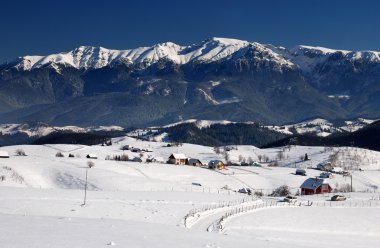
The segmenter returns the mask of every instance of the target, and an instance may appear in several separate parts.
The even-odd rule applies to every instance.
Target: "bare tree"
[[[252,157],[250,155],[247,160],[247,161],[250,165],[253,161]]]
[[[280,161],[284,159],[284,152],[281,150],[277,152],[277,160],[281,160]]]
[[[227,165],[228,164],[230,163],[230,159],[229,155],[227,151],[224,151],[223,155]]]
[[[15,153],[16,155],[21,156],[26,156],[26,154],[24,150],[20,148],[16,150]]]
[[[260,153],[258,156],[259,163],[260,162],[262,162],[263,157]]]

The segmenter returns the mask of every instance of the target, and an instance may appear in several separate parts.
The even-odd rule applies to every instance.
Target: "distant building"
[[[135,153],[140,152],[141,152],[141,149],[136,147],[131,148],[133,149],[129,149],[133,152],[137,152]]]
[[[304,169],[297,169],[295,173],[297,175],[307,176],[306,175],[306,170]]]
[[[192,158],[188,160],[188,165],[197,166],[201,166],[204,164],[198,159]]]
[[[141,164],[142,160],[142,159],[138,157],[135,157],[130,161],[135,162],[140,162]]]
[[[225,168],[225,164],[222,161],[218,160],[211,160],[208,164],[208,168],[211,169],[218,169],[220,170]]]
[[[183,154],[171,154],[169,157],[168,163],[170,164],[183,165],[189,164],[188,163],[188,158]]]
[[[8,152],[4,151],[0,151],[0,158],[9,158],[9,156]]]
[[[301,195],[309,195],[326,193],[330,193],[332,190],[332,188],[324,179],[320,178],[308,178],[308,179],[304,181],[304,183],[300,186],[301,190]]]
[[[317,169],[319,170],[326,171],[331,171],[333,168],[331,164],[332,163],[326,162],[322,163],[321,163],[317,165]]]
[[[91,159],[97,159],[98,158],[96,154],[88,154],[87,153],[86,158]]]

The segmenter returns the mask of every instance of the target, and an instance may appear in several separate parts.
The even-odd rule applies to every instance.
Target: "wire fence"
[[[320,207],[343,208],[380,208],[380,200],[374,199],[369,200],[355,201],[322,201],[324,202],[316,201],[305,201],[289,203],[285,202],[273,201],[268,201],[247,206],[241,206],[237,207],[230,211],[225,213],[222,217],[217,220],[210,225],[207,230],[209,232],[214,232],[212,231],[221,232],[225,228],[225,224],[227,220],[238,215],[261,209],[277,207]]]
[[[185,227],[189,227],[190,225],[189,221],[190,222],[194,224],[195,221],[196,223],[196,219],[199,219],[200,217],[208,212],[215,210],[221,210],[227,208],[233,207],[246,204],[251,204],[257,201],[257,198],[253,197],[250,198],[244,198],[232,201],[221,201],[217,203],[213,204],[205,205],[198,208],[194,208],[190,210],[186,216],[184,218],[184,223]]]

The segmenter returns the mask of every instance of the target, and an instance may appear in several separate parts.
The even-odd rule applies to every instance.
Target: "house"
[[[133,152],[137,152],[135,153],[140,152],[141,152],[141,149],[136,147],[134,147],[130,150]]]
[[[163,157],[155,157],[151,155],[150,154],[146,160],[146,162],[151,163],[149,162],[161,163],[165,163],[165,161]]]
[[[225,164],[222,161],[218,160],[211,160],[208,164],[208,168],[211,169],[218,169],[220,170],[225,168]]]
[[[125,145],[120,149],[123,150],[130,150],[131,148],[131,146],[129,145]]]
[[[9,156],[8,152],[4,151],[0,151],[0,158],[9,158]]]
[[[304,169],[297,169],[295,173],[297,175],[307,176],[306,175],[306,170]]]
[[[87,153],[86,158],[91,159],[97,159],[98,158],[96,154],[88,154]]]
[[[311,195],[316,194],[329,193],[332,191],[332,187],[327,183],[325,179],[319,178],[309,178],[300,186],[301,190],[301,195]]]
[[[135,157],[130,161],[135,162],[140,162],[141,164],[142,160],[142,159],[138,157]]]
[[[168,163],[170,164],[183,165],[189,164],[188,163],[188,158],[183,154],[171,154],[169,157]]]
[[[204,164],[198,159],[192,158],[188,160],[188,165],[197,166],[201,166]]]
[[[326,171],[331,171],[333,168],[331,164],[332,163],[325,162],[323,163],[321,163],[317,165],[317,169],[319,170]]]

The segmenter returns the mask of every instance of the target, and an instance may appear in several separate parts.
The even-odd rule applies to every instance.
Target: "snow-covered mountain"
[[[147,67],[161,60],[167,60],[179,65],[186,64],[190,62],[207,63],[241,57],[248,48],[253,47],[258,53],[266,55],[261,59],[269,61],[274,61],[279,64],[290,67],[295,65],[280,54],[275,52],[264,45],[254,42],[252,43],[245,41],[235,39],[217,38],[210,38],[199,44],[188,46],[181,46],[171,42],[167,42],[155,45],[151,47],[142,47],[134,49],[124,50],[112,50],[101,47],[81,46],[73,50],[66,53],[62,53],[45,56],[24,56],[13,62],[15,67],[21,70],[30,70],[50,66],[60,65],[73,67],[77,69],[96,69],[121,63],[143,65],[143,67]]]
[[[294,48],[277,47],[272,45],[225,38],[209,38],[197,44],[184,46],[168,42],[147,47],[125,50],[113,50],[100,47],[82,46],[68,52],[43,56],[25,56],[8,63],[0,65],[0,119],[5,123],[20,123],[40,121],[56,125],[103,125],[142,126],[163,125],[188,119],[202,119],[225,120],[238,122],[255,121],[278,125],[285,123],[296,123],[303,120],[319,117],[326,119],[351,119],[359,117],[374,119],[380,117],[380,53],[373,51],[349,51],[307,46],[298,46]]]
[[[16,68],[23,70],[30,70],[49,66],[60,65],[73,67],[77,69],[96,69],[121,63],[138,64],[148,67],[156,63],[161,60],[167,60],[179,65],[190,63],[211,63],[217,61],[242,58],[249,47],[252,48],[260,55],[262,61],[270,61],[290,68],[295,66],[299,67],[302,71],[311,72],[319,64],[324,63],[333,57],[342,59],[353,62],[358,61],[363,61],[376,63],[380,61],[380,52],[374,51],[356,51],[338,50],[321,47],[317,47],[301,45],[288,49],[271,45],[245,41],[236,39],[220,38],[214,37],[203,41],[199,44],[195,44],[188,46],[182,46],[171,42],[167,42],[154,45],[150,47],[140,47],[135,49],[121,50],[114,50],[101,47],[85,46],[81,46],[71,51],[43,56],[25,56],[11,62]]]

